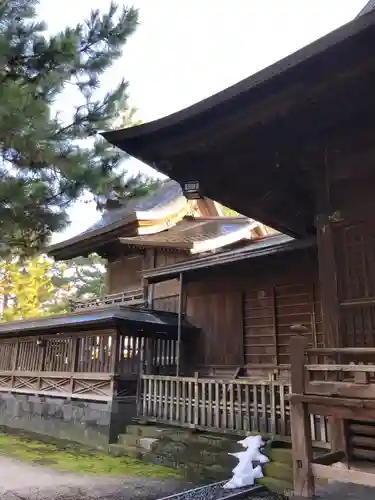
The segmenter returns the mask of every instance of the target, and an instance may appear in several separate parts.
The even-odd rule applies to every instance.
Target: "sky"
[[[137,0],[126,2],[118,0],[119,4],[132,5],[139,8],[140,26],[125,46],[123,56],[102,78],[102,91],[108,91],[123,77],[129,82],[130,103],[138,108],[137,118],[145,122],[160,118],[192,104],[236,83],[299,49],[351,20],[367,2],[363,0]],[[91,9],[107,10],[110,0],[67,0],[60,2],[49,0],[40,0],[39,16],[46,21],[50,32],[56,32],[68,25],[73,25],[87,18]],[[68,229],[54,237],[54,242],[84,231],[100,217],[93,204],[78,202],[69,212],[71,224]],[[154,172],[133,158],[126,162],[127,171],[134,173],[139,171],[149,174]],[[72,106],[73,98],[67,91],[57,105],[66,110]]]

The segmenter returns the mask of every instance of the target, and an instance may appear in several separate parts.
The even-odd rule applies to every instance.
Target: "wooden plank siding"
[[[249,374],[252,370],[263,369],[269,371],[283,365],[289,365],[288,347],[292,334],[291,325],[301,324],[308,328],[307,336],[310,346],[319,347],[324,346],[316,253],[299,251],[289,255],[280,255],[257,260],[255,263],[242,263],[236,266],[231,265],[218,271],[214,269],[201,275],[185,286],[187,319],[201,329],[200,341],[194,357],[197,366],[217,366],[246,367]]]
[[[142,254],[136,255],[123,255],[107,263],[107,279],[108,293],[118,293],[129,287],[140,287],[142,282],[143,258]]]
[[[195,353],[194,358],[196,365],[226,365],[243,366],[243,342],[242,333],[243,329],[242,318],[242,295],[241,291],[226,291],[224,290],[220,293],[204,293],[200,294],[198,289],[198,295],[187,295],[186,302],[186,315],[188,320],[196,326],[201,328],[201,336],[199,341],[199,345]]]
[[[121,292],[129,288],[137,288],[142,286],[142,273],[147,270],[154,268],[172,264],[189,259],[191,256],[185,252],[154,248],[142,249],[141,248],[136,250],[132,249],[132,254],[119,256],[108,262],[107,267],[107,277],[108,293],[112,294]],[[151,298],[150,305],[158,309],[163,309],[172,312],[177,312],[177,298],[179,291],[179,284],[177,279],[155,284],[150,286],[150,290]],[[127,250],[124,245],[124,252]],[[166,299],[165,301],[158,299]]]
[[[292,333],[291,326],[295,324],[301,324],[309,328],[307,333],[311,346],[318,347],[323,345],[320,303],[317,293],[318,283],[311,283],[302,281],[283,285],[269,285],[251,290],[247,290],[244,294],[244,353],[246,365],[286,365],[290,363],[288,351]]]
[[[343,347],[367,346],[371,347],[375,346],[375,222],[373,216],[375,208],[375,199],[373,193],[375,174],[369,169],[366,179],[362,177],[346,179],[340,182],[334,182],[331,186],[331,194],[332,204],[336,209],[332,230],[335,262],[335,270],[337,278],[338,308],[338,318],[340,333],[340,342]]]
[[[347,347],[375,346],[375,223],[371,221],[358,222],[340,225],[334,228],[335,238],[336,261],[339,270],[338,277],[338,289],[340,313],[340,325],[342,333],[342,346]]]

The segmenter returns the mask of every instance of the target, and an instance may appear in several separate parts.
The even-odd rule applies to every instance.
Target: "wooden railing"
[[[375,399],[375,348],[332,348],[330,349],[309,349],[305,351],[304,377],[304,394],[327,396],[337,396],[350,398]]]
[[[11,338],[0,341],[0,392],[30,393],[44,395],[100,400],[106,400],[113,397],[114,380],[123,381],[137,380],[141,372],[148,370],[169,374],[176,369],[176,341],[169,339],[154,339],[136,335],[119,335],[112,329],[93,332],[24,338]]]
[[[142,387],[138,404],[140,416],[146,420],[185,427],[190,427],[213,432],[226,433],[230,432],[245,435],[251,432],[259,432],[263,434],[271,435],[275,438],[290,441],[291,437],[291,428],[288,396],[290,392],[290,385],[274,381],[255,382],[244,379],[225,380],[189,377],[175,377],[148,375],[142,375]],[[327,423],[325,418],[313,415],[310,418],[312,435],[316,446],[328,448]]]
[[[362,464],[352,467],[352,462],[359,458],[375,459],[375,348],[337,348],[309,349],[304,337],[294,337],[291,342],[291,381],[290,410],[292,422],[292,441],[294,468],[294,494],[299,497],[312,498],[315,493],[315,478],[321,478],[356,483],[371,486],[375,486],[375,474],[367,467],[361,471]],[[331,436],[331,453],[318,457],[313,456],[313,441],[308,424],[309,414],[317,412],[330,420]],[[340,467],[332,466],[340,462]]]
[[[77,301],[72,301],[70,304],[70,309],[72,312],[76,312],[95,309],[112,307],[117,305],[142,306],[144,305],[144,294],[142,288],[134,288],[113,294],[109,294],[99,298],[85,299]]]

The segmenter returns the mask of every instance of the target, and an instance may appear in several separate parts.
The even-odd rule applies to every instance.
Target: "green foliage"
[[[10,321],[36,317],[50,314],[55,304],[55,288],[52,281],[53,275],[53,267],[50,260],[42,256],[23,262],[18,259],[14,259],[0,262],[0,295],[2,299],[2,319],[6,321]]]
[[[0,2],[0,226],[0,250],[3,256],[18,254],[29,255],[43,247],[52,233],[65,227],[68,222],[66,209],[84,193],[90,192],[99,208],[104,205],[108,196],[114,199],[133,196],[133,188],[138,190],[145,179],[138,177],[127,182],[120,165],[125,155],[98,136],[98,132],[112,128],[114,123],[118,126],[126,126],[134,122],[134,109],[128,106],[127,82],[123,80],[102,98],[96,98],[101,76],[121,55],[123,46],[136,29],[138,22],[137,9],[124,7],[121,11],[113,2],[105,15],[96,10],[91,12],[89,19],[50,37],[46,36],[46,23],[36,21],[36,0],[8,0]],[[80,101],[69,118],[53,111],[56,100],[66,88]]]
[[[62,471],[71,471],[77,473],[96,475],[124,476],[137,476],[153,478],[181,478],[182,474],[175,470],[159,465],[148,464],[129,457],[122,457],[118,458],[112,457],[102,452],[86,448],[78,444],[72,443],[38,441],[24,434],[17,436],[0,432],[0,455],[5,455],[23,461],[39,465],[44,465]]]
[[[88,257],[78,257],[74,259],[56,264],[56,272],[53,281],[55,287],[61,291],[66,291],[66,298],[69,300],[76,300],[95,297],[100,297],[106,293],[106,261],[97,255],[93,254]]]
[[[45,256],[23,260],[16,258],[0,261],[0,300],[2,312],[0,318],[5,321],[10,321],[56,314],[68,313],[70,301],[102,296],[106,291],[106,261],[95,254],[87,258],[81,257],[64,262],[55,263]]]

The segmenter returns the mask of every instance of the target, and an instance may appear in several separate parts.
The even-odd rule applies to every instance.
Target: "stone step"
[[[271,477],[264,477],[255,481],[256,483],[261,485],[273,492],[286,495],[288,498],[293,489],[292,481],[286,481],[278,479]]]
[[[178,461],[183,462],[189,461],[193,462],[202,463],[206,465],[211,465],[220,464],[232,470],[238,461],[236,459],[225,451],[205,446],[195,442],[187,443],[182,443],[171,441],[161,440],[154,443],[152,448],[155,453],[159,455],[170,456],[174,456]]]
[[[264,465],[263,469],[265,477],[270,477],[283,480],[288,482],[292,482],[293,478],[293,469],[291,464],[287,464],[280,462],[270,461]]]
[[[113,456],[119,457],[123,456],[127,456],[132,458],[141,459],[143,454],[141,449],[136,446],[132,446],[120,444],[113,444],[109,445],[109,453]]]
[[[157,439],[161,439],[163,435],[167,432],[168,429],[158,427],[151,425],[137,425],[133,424],[127,426],[126,430],[126,434],[143,437],[153,438]]]
[[[276,448],[266,447],[264,451],[265,455],[269,457],[271,462],[277,462],[292,465],[293,461],[292,452],[292,450],[287,448]]]
[[[134,446],[146,451],[152,451],[155,447],[156,443],[159,441],[158,439],[139,436],[131,434],[120,434],[118,438],[118,444],[129,446]]]
[[[140,437],[138,435],[130,434],[120,434],[118,437],[118,443],[122,445],[137,446],[139,445],[139,441]]]
[[[180,443],[195,443],[200,444],[204,447],[215,448],[228,452],[235,452],[241,449],[237,442],[242,438],[232,438],[204,433],[195,432],[190,430],[170,427],[160,427],[152,425],[139,425],[134,424],[127,426],[126,433],[133,436],[153,438],[158,439],[172,441]]]

